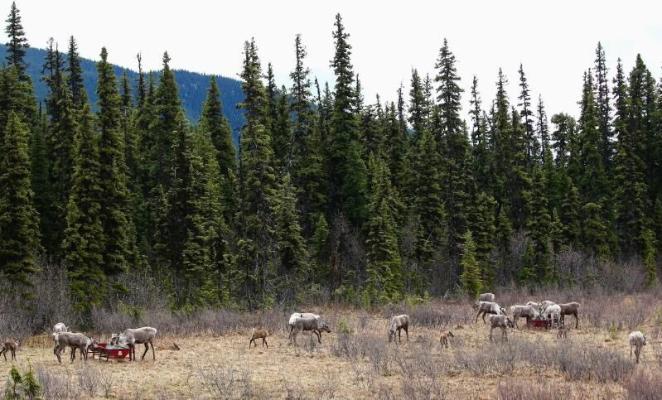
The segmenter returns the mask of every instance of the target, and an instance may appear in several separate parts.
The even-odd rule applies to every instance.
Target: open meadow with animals
[[[129,361],[129,357],[104,359],[91,352],[94,343],[110,343],[115,336],[119,348],[128,342],[120,327],[109,327],[109,332],[88,332],[91,346],[86,361],[79,355],[70,363],[71,348],[64,349],[66,356],[60,364],[54,354],[54,338],[63,333],[49,333],[21,338],[16,360],[5,362],[7,372],[12,364],[22,373],[32,370],[42,386],[46,399],[244,399],[455,399],[656,399],[662,392],[662,301],[659,294],[624,296],[602,294],[591,296],[574,293],[548,293],[544,299],[562,301],[579,300],[578,326],[572,317],[558,323],[536,327],[522,319],[519,325],[497,326],[490,340],[491,322],[502,314],[490,314],[485,322],[476,318],[476,304],[462,300],[433,301],[417,305],[400,305],[368,310],[336,306],[310,307],[309,312],[292,314],[280,309],[253,313],[210,312],[193,319],[145,315],[145,321],[160,327],[153,340],[155,359],[150,352],[141,360],[144,344],[135,344],[137,361]],[[497,294],[495,302],[509,309],[532,300],[526,294],[505,292]],[[393,333],[404,315],[408,321],[408,335]],[[313,325],[325,328],[320,332],[304,329]],[[505,319],[511,323],[513,314],[506,310]],[[9,375],[0,379],[11,385]],[[532,302],[541,303],[542,298],[534,298]]]

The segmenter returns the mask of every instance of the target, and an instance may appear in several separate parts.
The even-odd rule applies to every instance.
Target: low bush
[[[198,371],[204,388],[214,399],[230,400],[252,398],[256,397],[250,370],[242,368],[211,366]]]
[[[630,377],[623,385],[626,391],[627,400],[658,400],[662,395],[662,375],[658,372],[652,373],[654,372],[639,370]]]

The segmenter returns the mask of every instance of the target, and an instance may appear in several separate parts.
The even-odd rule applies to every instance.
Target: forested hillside
[[[183,107],[188,118],[192,121],[197,121],[200,117],[210,77],[206,75],[182,70],[174,71]],[[244,122],[241,112],[236,106],[243,98],[240,82],[234,79],[223,77],[217,77],[217,83],[219,87],[223,104],[223,111],[236,135]],[[26,48],[25,58],[26,74],[32,79],[35,95],[38,102],[42,102],[48,97],[48,86],[42,78],[44,61],[48,50],[33,48]],[[90,60],[81,58],[80,63],[84,86],[92,106],[96,111],[97,97],[96,91],[97,81],[96,63]],[[138,73],[133,70],[137,68],[137,60],[135,68],[125,68],[118,66],[112,66],[118,80],[126,73],[132,89],[135,93],[137,83]],[[6,59],[7,48],[4,44],[0,44],[0,59]],[[60,47],[65,47],[63,42]]]
[[[425,76],[413,69],[409,88],[398,90],[396,103],[364,98],[352,60],[351,37],[338,14],[333,25],[335,87],[321,87],[306,66],[304,37],[292,38],[296,64],[291,66],[291,88],[275,82],[271,65],[262,64],[255,40],[245,42],[241,88],[245,96],[241,106],[244,117],[238,150],[233,143],[226,96],[239,97],[209,80],[204,101],[193,95],[184,102],[183,89],[190,75],[173,73],[166,52],[160,73],[121,76],[112,64],[112,49],[101,49],[93,80],[73,47],[67,54],[50,47],[40,60],[26,60],[27,41],[15,6],[8,17],[6,65],[0,74],[0,272],[16,292],[29,294],[46,264],[65,271],[70,298],[81,320],[90,323],[93,310],[127,301],[126,277],[154,277],[171,308],[188,311],[219,306],[253,309],[291,303],[334,301],[372,305],[450,294],[463,295],[505,286],[607,288],[628,292],[658,285],[658,257],[662,235],[662,87],[639,55],[631,72],[605,62],[605,50],[599,43],[573,98],[581,99],[580,115],[546,114],[543,98],[532,99],[523,65],[515,77],[506,77],[496,65],[494,79],[497,90],[495,99],[483,99],[477,89],[478,77],[461,76],[450,42],[441,42],[433,75]],[[39,78],[45,83],[45,108],[38,108],[34,89]],[[189,122],[184,104],[195,102],[203,112]],[[462,119],[461,99],[470,98],[469,120]],[[25,65],[46,65],[38,79]],[[94,90],[83,90],[94,80]]]

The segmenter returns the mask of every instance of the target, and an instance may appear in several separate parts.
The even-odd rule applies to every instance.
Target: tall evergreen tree
[[[273,167],[273,151],[271,145],[271,137],[264,124],[266,109],[266,94],[261,79],[261,70],[255,42],[245,42],[244,51],[245,56],[242,74],[242,87],[245,97],[242,107],[245,111],[246,122],[242,130],[241,138],[240,177],[240,197],[238,258],[242,295],[250,308],[271,304],[274,300],[270,286],[274,274],[273,261],[274,248],[276,244],[276,234],[273,219],[276,191],[276,173]]]
[[[615,108],[614,129],[617,136],[617,153],[615,157],[615,176],[616,220],[621,250],[625,255],[631,255],[641,251],[644,247],[641,239],[648,226],[647,210],[649,209],[645,176],[645,165],[641,157],[642,152],[641,121],[643,110],[641,93],[642,79],[642,72],[637,70],[637,64],[630,77],[630,88],[626,82],[622,66],[619,59],[613,90]]]
[[[552,226],[551,216],[549,212],[546,190],[547,183],[540,167],[536,167],[533,172],[532,187],[530,193],[528,193],[528,207],[527,230],[533,249],[532,267],[535,278],[535,282],[546,283],[550,282],[555,278],[552,274],[551,267],[551,258],[552,254],[551,239],[550,235]]]
[[[416,69],[412,69],[411,85],[410,94],[409,92],[410,100],[409,108],[408,110],[410,115],[408,120],[412,128],[413,139],[414,143],[421,135],[423,130],[427,128],[429,121],[430,105],[424,91],[424,87],[418,72]]]
[[[79,111],[87,102],[87,95],[84,83],[83,73],[81,65],[80,57],[78,53],[78,47],[75,39],[72,35],[70,38],[67,59],[68,57],[68,65],[67,69],[68,75],[68,80],[73,104]]]
[[[291,183],[290,176],[286,174],[279,185],[274,203],[275,225],[278,245],[277,256],[277,279],[279,283],[277,289],[282,301],[292,301],[299,295],[298,291],[309,287],[311,275],[309,255],[299,222],[299,217],[296,207],[296,197],[295,189]]]
[[[104,273],[109,276],[116,275],[127,270],[128,266],[127,259],[129,252],[131,225],[128,213],[128,193],[126,175],[125,152],[125,144],[121,129],[121,102],[112,65],[108,63],[106,49],[102,48],[101,59],[97,65],[98,79],[97,93],[99,100],[98,125],[99,131],[100,185],[102,192],[101,206],[104,211],[102,215],[102,224],[105,237],[103,268]]]
[[[567,114],[562,113],[553,115],[551,121],[556,127],[552,135],[553,142],[552,147],[556,156],[555,163],[557,168],[564,169],[568,168],[570,153],[570,143],[574,141],[576,125],[576,122],[574,118]]]
[[[443,173],[440,169],[439,155],[435,139],[428,130],[424,130],[416,146],[415,157],[412,169],[415,175],[414,211],[419,220],[418,225],[416,243],[416,257],[421,266],[422,273],[428,275],[433,274],[440,276],[442,271],[432,271],[433,264],[443,250],[446,242],[446,215],[444,207],[444,192],[442,186],[442,179]]]
[[[463,243],[463,249],[460,262],[462,270],[460,281],[465,292],[473,298],[477,298],[483,286],[481,279],[479,265],[476,259],[476,247],[471,232],[469,230],[464,234]]]
[[[579,146],[578,163],[578,169],[569,171],[571,175],[575,178],[580,193],[585,202],[596,202],[608,195],[607,180],[601,154],[598,146],[600,142],[600,137],[597,104],[595,103],[592,76],[590,71],[584,75],[584,85],[581,105],[581,113],[579,121],[579,133],[578,142]]]
[[[522,126],[524,131],[524,135],[526,143],[526,160],[527,168],[530,170],[539,157],[540,149],[540,145],[536,136],[535,132],[533,116],[534,112],[531,99],[528,83],[522,64],[521,63],[518,71],[520,91],[518,107],[520,107],[520,116],[522,119]]]
[[[103,210],[101,203],[104,194],[101,185],[99,149],[98,139],[94,127],[94,122],[88,106],[84,106],[80,119],[81,123],[75,133],[74,142],[74,168],[71,192],[68,200],[66,220],[66,227],[63,244],[74,305],[83,318],[85,324],[90,324],[92,307],[101,305],[107,291],[105,274],[102,268],[105,248],[105,238],[102,223]],[[97,284],[91,287],[89,281],[93,281]]]
[[[16,68],[20,81],[26,81],[30,79],[26,73],[27,65],[25,62],[26,49],[30,47],[24,33],[20,12],[17,7],[15,2],[12,2],[11,9],[6,21],[7,25],[5,31],[8,37],[6,59],[7,65]]]
[[[29,131],[26,125],[15,112],[10,111],[5,129],[3,148],[4,152],[0,157],[0,187],[4,188],[0,194],[0,270],[4,278],[8,280],[19,292],[31,285],[31,275],[37,271],[37,258],[40,250],[39,239],[39,222],[38,215],[33,205],[33,195],[30,178],[30,164],[28,144],[29,140]]]
[[[216,78],[210,78],[210,86],[207,94],[207,98],[204,105],[199,125],[204,133],[210,137],[216,151],[216,157],[221,179],[222,201],[224,208],[226,222],[229,224],[234,220],[234,214],[237,209],[236,187],[237,183],[237,170],[236,151],[232,139],[232,133],[231,128],[227,119],[223,114],[219,91]]]
[[[611,123],[612,114],[611,110],[609,84],[608,79],[608,69],[606,65],[606,58],[604,49],[599,41],[596,49],[595,68],[596,99],[598,114],[598,122],[600,135],[599,150],[602,156],[602,163],[608,174],[611,176],[613,156],[613,133]]]
[[[335,18],[333,37],[335,41],[335,53],[331,64],[336,75],[333,111],[331,121],[332,138],[329,138],[329,171],[330,197],[332,214],[339,212],[345,214],[353,224],[360,224],[365,220],[367,203],[367,171],[362,156],[363,152],[357,127],[357,120],[355,112],[357,105],[356,92],[354,86],[354,75],[351,62],[351,46],[348,42],[349,35],[345,30],[340,13]]]
[[[471,164],[470,163],[469,143],[465,126],[460,116],[462,90],[459,85],[460,78],[457,74],[454,55],[450,50],[445,39],[436,64],[437,74],[434,81],[438,83],[437,92],[437,103],[441,124],[441,131],[436,133],[438,140],[444,167],[443,176],[443,183],[445,195],[445,206],[448,217],[448,253],[452,268],[458,273],[459,259],[462,249],[462,240],[467,229]]]
[[[392,197],[393,191],[390,185],[388,168],[383,160],[372,155],[369,161],[372,191],[369,214],[370,218],[366,224],[367,234],[366,240],[367,254],[367,265],[366,294],[370,302],[398,301],[402,294],[402,286],[401,261],[398,244],[396,224],[392,209],[393,198]]]

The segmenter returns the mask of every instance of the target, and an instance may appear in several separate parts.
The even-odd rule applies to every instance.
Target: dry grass
[[[579,330],[571,329],[567,340],[557,340],[555,331],[510,330],[508,343],[488,341],[489,328],[480,321],[474,325],[471,307],[466,303],[435,303],[414,307],[400,306],[368,313],[363,311],[315,308],[330,321],[334,333],[324,334],[321,346],[308,334],[299,335],[299,346],[290,346],[284,329],[286,318],[274,314],[246,315],[220,314],[230,319],[225,323],[221,317],[208,314],[203,322],[190,321],[190,331],[172,331],[156,338],[156,362],[101,361],[96,360],[68,362],[68,356],[59,365],[53,354],[50,336],[42,335],[27,339],[18,353],[17,367],[24,371],[32,367],[45,388],[44,399],[91,398],[141,399],[275,399],[456,399],[532,399],[651,398],[650,393],[658,393],[659,378],[662,374],[662,350],[659,343],[662,301],[651,295],[579,299],[583,312]],[[400,345],[388,344],[386,333],[387,317],[394,312],[409,312],[413,321],[409,341]],[[626,335],[634,328],[641,329],[649,335],[649,345],[644,348],[641,365],[636,366],[630,361]],[[270,348],[249,348],[250,323],[268,326],[276,331],[269,341]],[[443,329],[452,329],[456,337],[451,338],[450,349],[441,348],[438,333]],[[1,369],[0,382],[6,381],[10,363]],[[206,328],[195,334],[196,325],[208,327],[218,325],[219,331]],[[513,297],[506,305],[526,300]],[[182,350],[173,350],[175,342]]]

